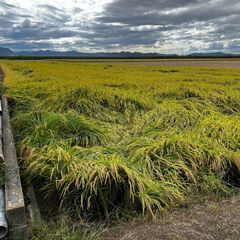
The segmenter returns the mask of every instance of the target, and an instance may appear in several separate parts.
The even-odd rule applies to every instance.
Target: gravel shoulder
[[[107,232],[103,234],[102,239],[107,240],[228,240],[236,240],[240,239],[240,194],[229,199],[224,200],[220,202],[207,202],[203,204],[194,206],[188,209],[180,209],[172,212],[166,217],[153,221],[137,219],[130,223],[125,223],[111,229]]]

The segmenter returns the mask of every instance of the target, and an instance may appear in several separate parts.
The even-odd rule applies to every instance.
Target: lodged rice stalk
[[[111,65],[91,63],[65,62],[26,62],[4,61],[2,65],[6,74],[6,93],[9,97],[14,131],[22,166],[29,178],[45,190],[57,193],[59,207],[65,207],[72,213],[110,217],[121,212],[129,212],[140,211],[154,215],[156,211],[164,211],[199,196],[210,195],[219,196],[230,194],[240,183],[240,155],[239,70],[169,67],[121,65]]]
[[[72,148],[68,146],[47,146],[41,149],[32,149],[22,148],[22,155],[25,155],[24,164],[33,178],[43,178],[47,183],[44,188],[50,189],[55,188],[59,192],[62,203],[72,203],[72,198],[77,208],[84,210],[104,213],[107,218],[116,206],[122,210],[131,207],[136,207],[140,204],[142,211],[148,210],[154,216],[153,209],[163,210],[174,206],[177,202],[181,202],[184,198],[183,194],[176,185],[170,182],[162,181],[154,181],[151,177],[137,169],[125,159],[121,158],[115,154],[112,155],[104,154],[98,151],[86,153],[82,147],[76,147]]]

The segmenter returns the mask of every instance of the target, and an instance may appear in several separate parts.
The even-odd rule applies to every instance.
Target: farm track
[[[169,66],[190,67],[200,67],[217,68],[236,69],[240,69],[240,59],[226,60],[199,59],[195,60],[189,59],[169,60],[125,60],[127,59],[119,60],[73,60],[73,59],[69,61],[71,61],[90,62],[116,64],[138,65],[153,66]],[[67,61],[65,60],[58,60],[61,61]]]
[[[139,219],[131,224],[127,223],[112,229],[107,234],[103,235],[102,239],[107,240],[227,240],[236,240],[240,239],[240,195],[238,195],[226,200],[224,200],[218,203],[214,202],[210,202],[200,205],[196,205],[188,209],[183,209],[177,210],[171,213],[164,219],[159,219],[154,222]]]

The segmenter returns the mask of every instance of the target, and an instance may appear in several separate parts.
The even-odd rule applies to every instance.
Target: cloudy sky
[[[145,52],[178,53],[182,54],[199,51],[223,51],[227,52],[240,53],[240,0],[20,0],[0,0],[0,46],[4,47],[8,47],[14,50],[37,50],[41,49],[62,50],[75,50],[87,52],[110,51],[138,51]]]

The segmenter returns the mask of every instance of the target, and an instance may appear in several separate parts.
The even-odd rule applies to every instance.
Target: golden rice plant
[[[27,174],[40,187],[56,192],[59,198],[59,207],[67,207],[71,213],[103,215],[110,218],[115,212],[138,211],[149,212],[153,215],[156,210],[164,211],[196,196],[229,194],[235,187],[240,185],[240,136],[239,93],[240,85],[238,69],[219,69],[112,64],[97,63],[48,61],[2,61],[1,65],[5,74],[5,93],[9,98],[13,127],[19,151],[18,155]]]

